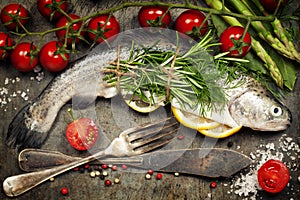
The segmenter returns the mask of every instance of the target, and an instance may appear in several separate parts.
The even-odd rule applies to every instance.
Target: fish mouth
[[[288,129],[290,126],[292,121],[290,117],[290,119],[286,121],[277,120],[270,122],[268,122],[265,126],[260,128],[254,129],[252,130],[265,131],[282,131]]]

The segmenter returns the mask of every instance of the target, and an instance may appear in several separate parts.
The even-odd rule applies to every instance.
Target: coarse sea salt
[[[0,87],[0,108],[1,110],[6,112],[9,105],[9,103],[13,103],[16,99],[20,98],[25,101],[28,101],[30,97],[30,89],[16,90],[14,89],[17,87],[22,87],[24,83],[22,81],[20,77],[15,77],[11,78],[7,76],[4,80],[3,84],[0,84],[4,86]],[[29,77],[29,80],[35,80],[39,83],[44,77],[44,71],[43,73],[40,69],[35,71],[36,76],[34,77]],[[18,108],[14,108],[15,111]]]
[[[233,178],[231,188],[227,191],[228,195],[233,193],[241,197],[241,199],[248,200],[254,200],[258,198],[258,191],[263,189],[261,189],[257,180],[257,172],[264,163],[270,159],[274,159],[283,161],[284,160],[289,160],[288,162],[284,162],[287,166],[289,168],[290,172],[297,171],[299,167],[299,163],[298,163],[296,158],[299,158],[299,151],[300,153],[299,145],[295,142],[293,138],[283,134],[279,140],[279,145],[275,145],[274,143],[261,144],[258,149],[254,152],[250,152],[250,157],[253,161],[249,168],[249,171],[245,172],[241,172],[240,174]],[[289,194],[293,196],[296,192],[300,192],[299,189],[296,190],[292,184],[288,184]]]

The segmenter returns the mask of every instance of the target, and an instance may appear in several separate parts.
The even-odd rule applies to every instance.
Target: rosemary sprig
[[[128,97],[132,101],[138,100],[150,105],[154,105],[162,102],[166,104],[170,102],[174,97],[183,107],[187,106],[192,109],[196,108],[200,105],[201,108],[210,109],[217,105],[226,104],[226,97],[223,86],[218,83],[218,80],[226,78],[225,73],[221,73],[220,66],[225,62],[215,62],[214,57],[209,54],[209,48],[219,43],[212,43],[212,37],[208,34],[201,41],[186,51],[181,50],[177,45],[175,51],[166,49],[162,50],[155,45],[151,47],[136,47],[133,45],[130,51],[130,57],[126,60],[120,60],[112,63],[103,70],[106,75],[104,79],[111,86],[118,86],[123,96]],[[202,110],[201,113],[202,114],[208,110]]]

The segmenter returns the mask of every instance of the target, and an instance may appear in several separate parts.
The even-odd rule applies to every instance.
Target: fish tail
[[[32,129],[30,122],[30,114],[29,109],[32,104],[28,104],[20,110],[18,114],[17,114],[9,125],[5,143],[9,147],[13,148],[17,148],[21,150],[25,148],[40,148],[46,140],[48,137],[48,133],[44,133],[33,130]]]

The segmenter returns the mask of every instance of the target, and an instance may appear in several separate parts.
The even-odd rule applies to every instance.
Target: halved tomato
[[[95,123],[89,118],[81,118],[76,120],[69,124],[66,130],[66,135],[67,139],[71,146],[80,151],[89,149],[90,148],[94,145],[97,140],[98,136],[98,129]]]

